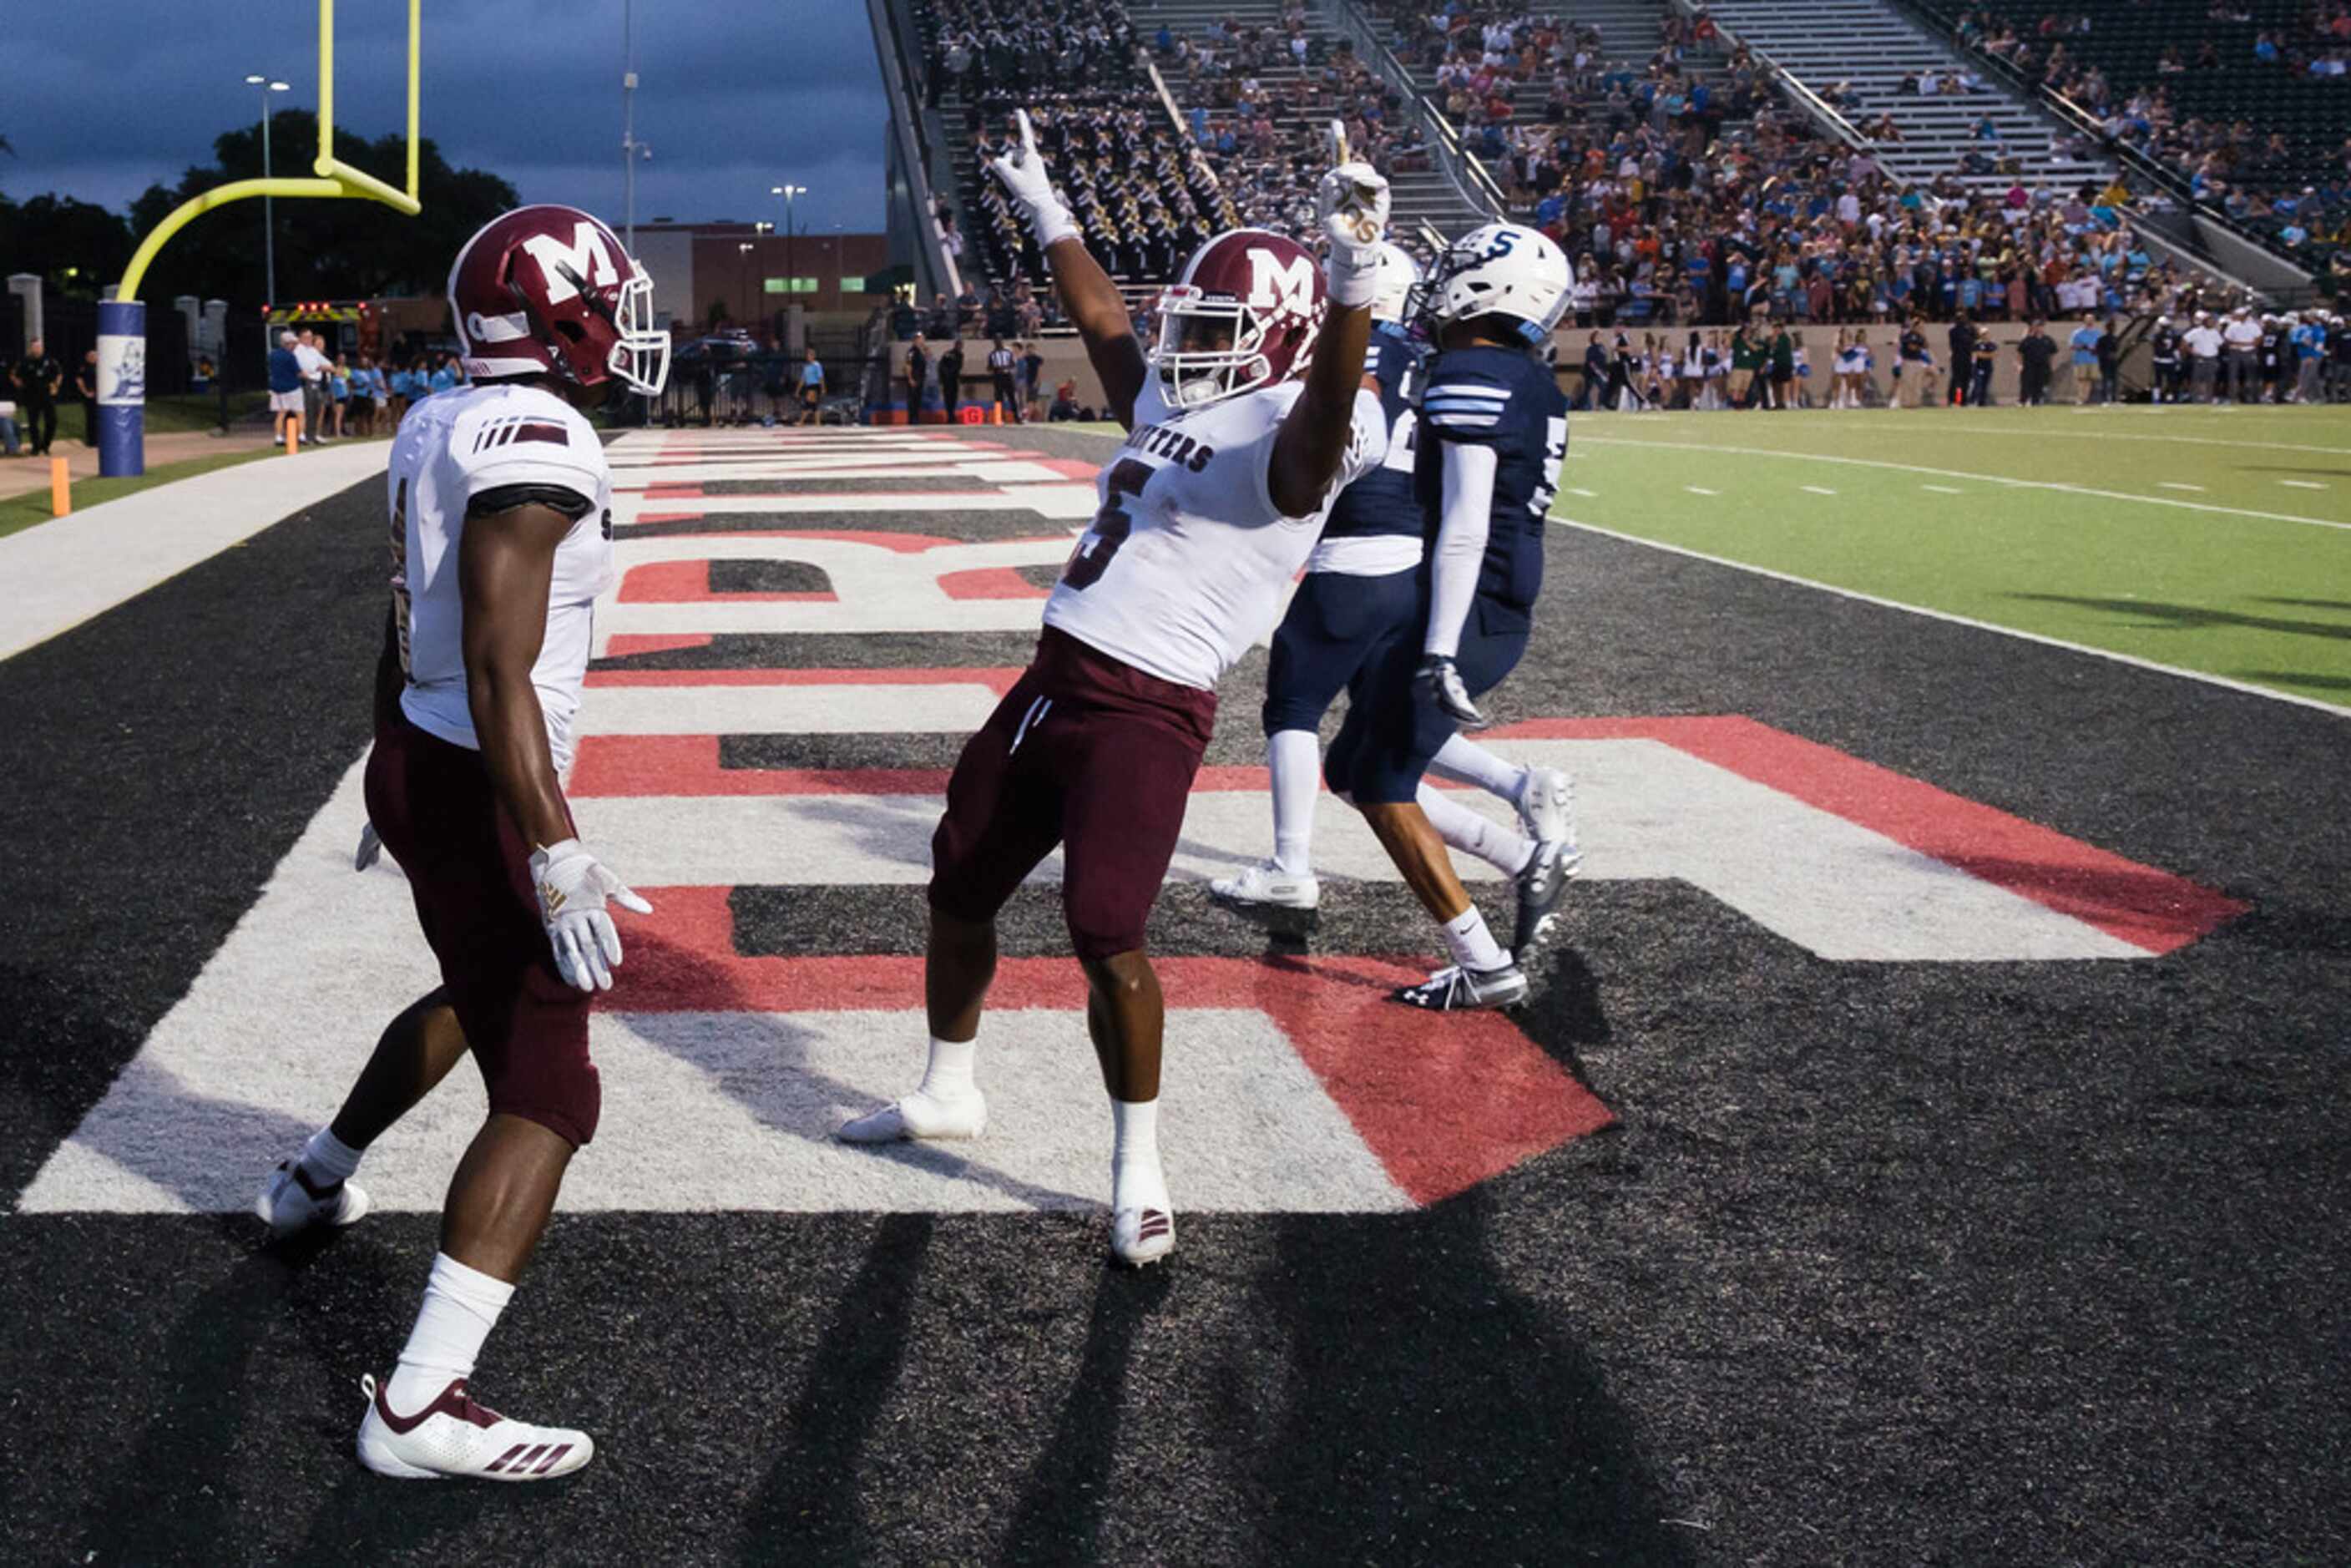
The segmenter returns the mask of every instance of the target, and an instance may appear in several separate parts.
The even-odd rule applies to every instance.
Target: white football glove
[[[1078,228],[1054,188],[1041,155],[1038,152],[1032,127],[1025,110],[1014,111],[1017,141],[1009,152],[987,163],[1029,225],[1041,251],[1062,238],[1082,238]]]
[[[1416,676],[1416,683],[1441,711],[1466,728],[1483,728],[1489,722],[1475,705],[1463,682],[1455,661],[1442,654],[1425,654]]]
[[[1391,194],[1387,181],[1368,164],[1352,160],[1343,125],[1334,119],[1330,126],[1335,166],[1322,176],[1317,191],[1317,214],[1329,245],[1327,277],[1331,301],[1343,308],[1367,307],[1376,295],[1379,247],[1389,219]]]
[[[565,981],[582,991],[611,988],[611,969],[622,963],[622,945],[607,907],[611,904],[641,914],[652,914],[653,905],[628,888],[574,838],[533,852],[529,865],[541,915],[558,968]]]

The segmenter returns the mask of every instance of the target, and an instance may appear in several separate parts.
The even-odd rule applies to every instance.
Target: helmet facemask
[[[631,391],[651,397],[659,396],[666,384],[672,343],[669,333],[654,324],[653,283],[641,263],[631,257],[631,275],[621,286],[618,307],[611,321],[620,340],[608,355],[607,369]]]
[[[1158,337],[1149,361],[1162,382],[1168,402],[1180,410],[1202,406],[1263,387],[1274,379],[1271,362],[1262,351],[1268,331],[1258,312],[1233,298],[1209,295],[1194,285],[1177,284],[1167,287],[1161,301]]]

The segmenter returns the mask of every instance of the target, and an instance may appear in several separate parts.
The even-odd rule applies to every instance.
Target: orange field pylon
[[[53,517],[63,517],[71,512],[70,488],[70,476],[68,458],[53,456],[50,463],[50,485]]]

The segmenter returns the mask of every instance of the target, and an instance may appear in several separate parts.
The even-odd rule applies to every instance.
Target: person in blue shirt
[[[434,369],[429,379],[430,392],[436,393],[451,390],[460,383],[454,356],[444,356],[440,364]]]
[[[270,350],[267,362],[269,404],[273,418],[273,443],[281,445],[287,443],[289,420],[293,435],[298,441],[303,434],[303,385],[298,360],[293,350],[299,340],[292,330],[284,330],[279,333],[278,345]]]
[[[2328,355],[2329,330],[2316,311],[2305,311],[2289,337],[2296,356],[2297,369],[2294,399],[2307,405],[2325,402],[2322,382]]]
[[[2074,329],[2069,338],[2074,389],[2077,406],[2086,406],[2091,402],[2095,388],[2098,358],[2097,351],[2101,332],[2096,324],[2086,319]]]
[[[1327,785],[1361,812],[1430,915],[1438,922],[1453,963],[1395,994],[1399,1002],[1436,1010],[1514,1007],[1531,990],[1521,963],[1545,931],[1579,862],[1564,774],[1540,785],[1505,764],[1504,776],[1457,770],[1498,795],[1515,791],[1533,845],[1518,874],[1520,925],[1510,953],[1497,945],[1452,869],[1441,820],[1466,810],[1423,789],[1423,777],[1461,729],[1487,723],[1475,700],[1501,683],[1523,655],[1543,574],[1545,532],[1567,442],[1567,403],[1543,355],[1573,287],[1567,258],[1537,231],[1499,223],[1474,231],[1451,246],[1421,291],[1418,318],[1437,346],[1426,367],[1415,442],[1414,477],[1426,550],[1416,581],[1419,612],[1408,634],[1390,640],[1350,685],[1351,707],[1324,763]]]

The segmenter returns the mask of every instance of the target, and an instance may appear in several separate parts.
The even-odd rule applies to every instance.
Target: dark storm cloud
[[[797,207],[803,230],[880,228],[884,105],[864,5],[829,0],[636,0],[637,134],[654,152],[638,170],[637,217],[749,219],[775,215],[768,187],[787,181],[811,188]],[[258,0],[233,11],[154,0],[98,0],[93,5],[11,7],[0,129],[17,154],[0,158],[0,188],[18,198],[51,189],[120,209],[151,183],[174,181],[189,164],[208,162],[215,134],[257,114],[258,97],[241,78],[265,70],[294,84],[281,104],[316,105],[315,5],[307,0]],[[423,127],[452,162],[500,172],[528,200],[565,201],[621,217],[622,0],[429,0],[425,9]],[[407,7],[398,0],[340,0],[336,118],[341,128],[372,137],[400,128],[403,111],[401,49]]]

